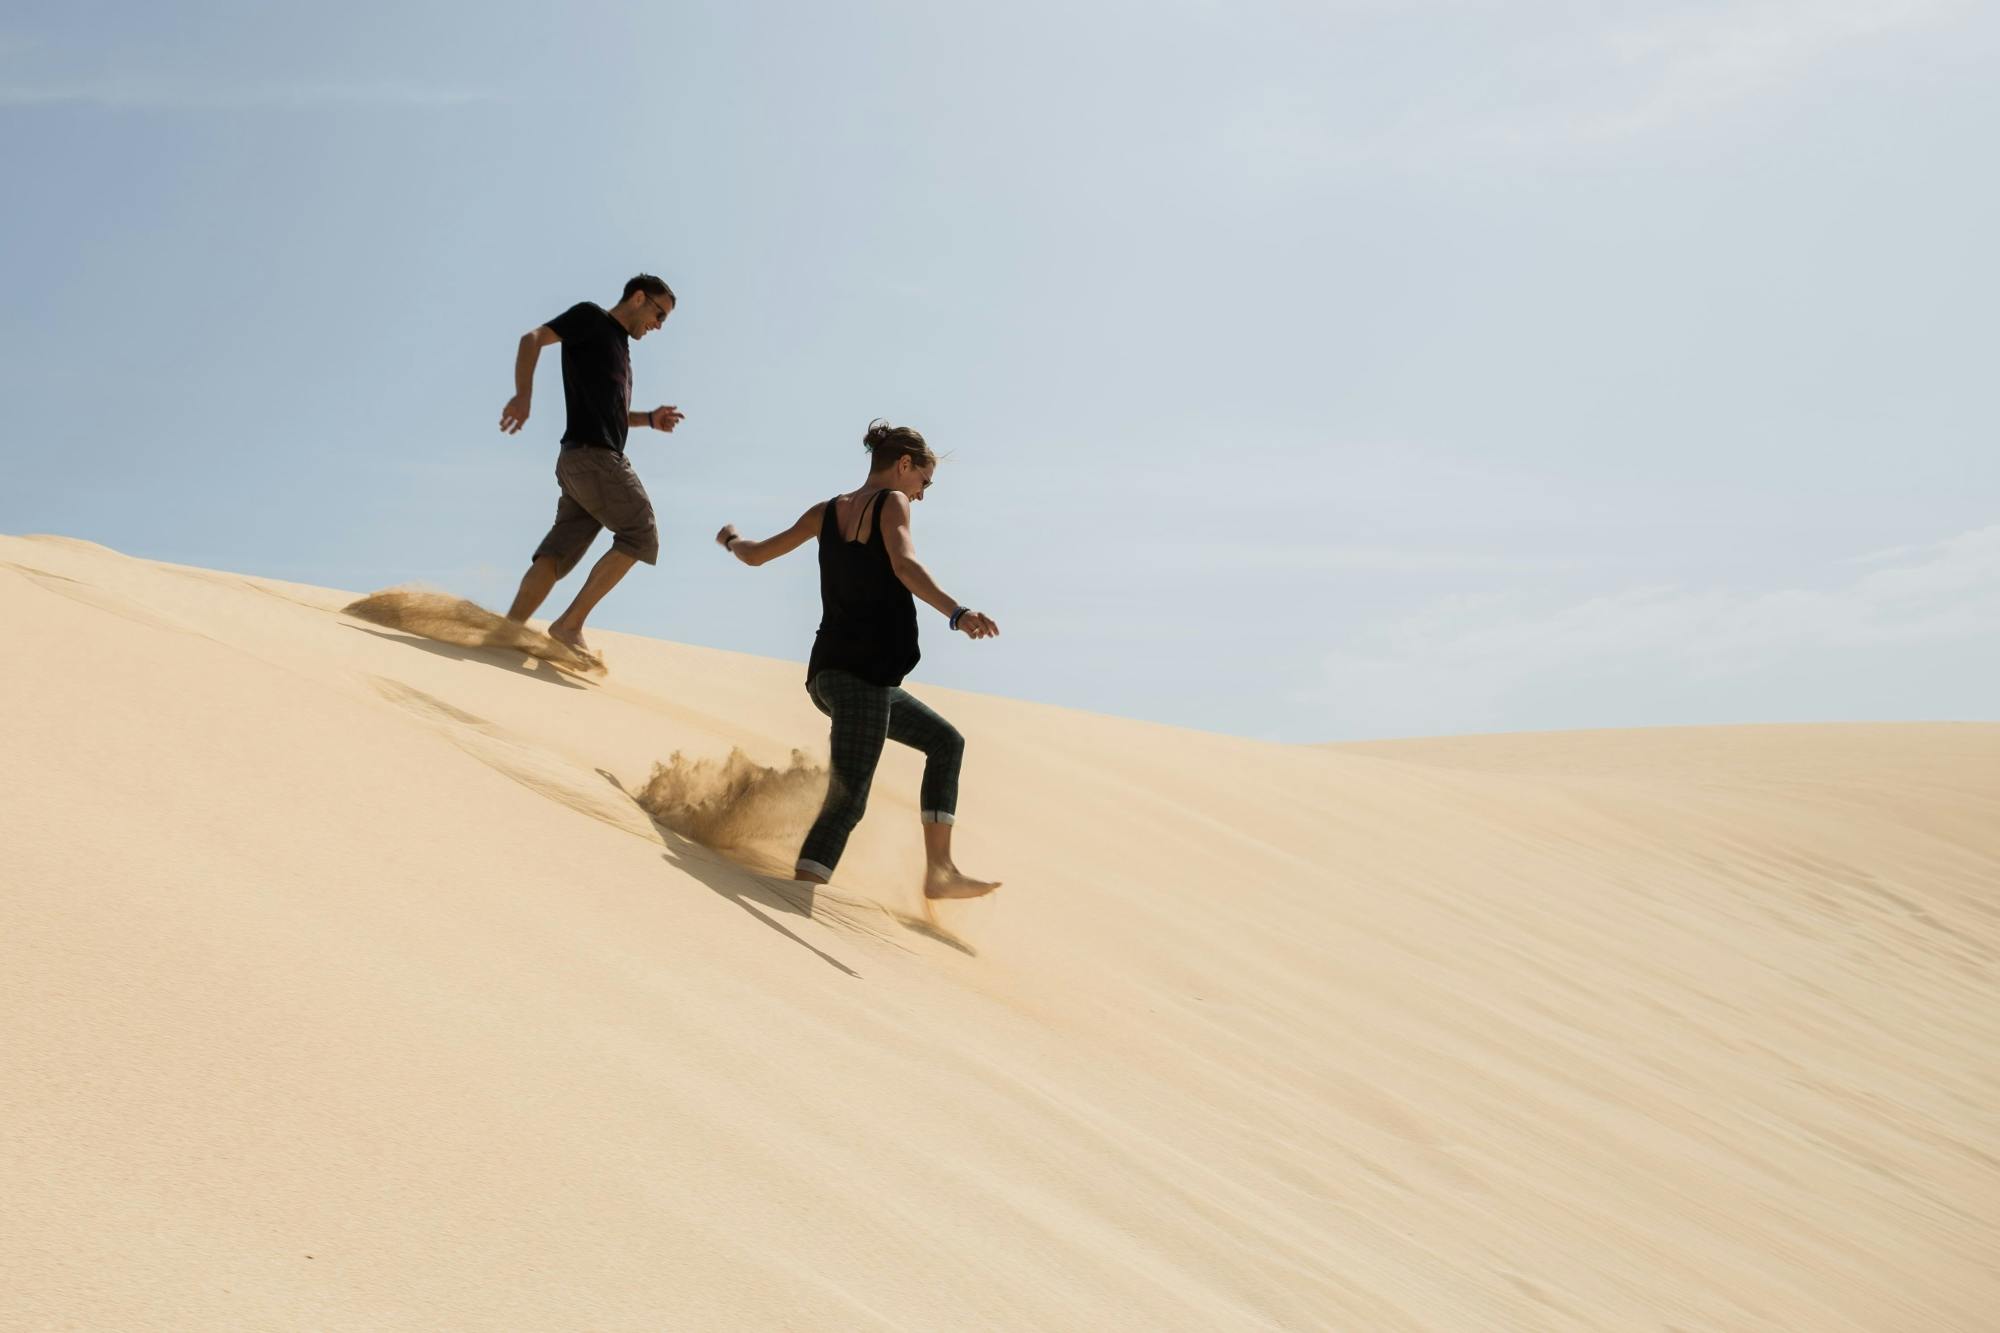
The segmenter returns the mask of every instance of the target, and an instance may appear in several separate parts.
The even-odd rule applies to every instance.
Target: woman
[[[870,472],[862,487],[811,506],[788,530],[762,541],[745,540],[730,525],[722,528],[716,540],[746,565],[762,565],[817,537],[823,614],[807,669],[807,689],[815,705],[831,718],[831,776],[826,800],[799,853],[795,879],[828,884],[850,834],[861,819],[885,739],[894,739],[927,755],[920,800],[927,861],[924,891],[928,899],[978,897],[999,886],[960,873],[950,851],[963,738],[947,721],[899,687],[919,659],[914,595],[947,617],[949,626],[975,639],[998,636],[996,622],[946,596],[916,557],[910,532],[911,506],[928,490],[938,460],[918,431],[872,421],[863,442],[871,456]]]

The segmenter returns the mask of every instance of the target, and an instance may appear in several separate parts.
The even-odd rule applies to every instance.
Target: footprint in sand
[[[206,639],[210,637],[186,625],[151,611],[131,599],[105,590],[82,580],[10,561],[0,561],[0,568],[8,569],[45,590],[77,603],[150,628]]]
[[[657,844],[662,840],[650,817],[621,793],[613,793],[596,774],[548,750],[515,737],[493,723],[459,709],[416,688],[385,677],[371,677],[371,683],[380,695],[426,721],[463,751],[526,788],[599,821]]]

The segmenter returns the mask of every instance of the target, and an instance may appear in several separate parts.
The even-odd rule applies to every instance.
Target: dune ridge
[[[73,539],[0,537],[0,604],[23,643],[0,659],[6,930],[0,933],[0,1155],[10,1200],[0,1235],[0,1328],[637,1329],[1986,1329],[2000,1300],[2000,987],[2000,724],[1710,728],[1313,746],[1273,745],[914,685],[969,737],[957,848],[967,869],[1007,880],[993,899],[941,908],[948,939],[918,929],[917,758],[891,749],[835,885],[814,893],[759,872],[816,804],[825,731],[791,664],[605,632],[611,675],[565,672],[518,644],[455,642],[340,613],[353,594],[137,560]]]

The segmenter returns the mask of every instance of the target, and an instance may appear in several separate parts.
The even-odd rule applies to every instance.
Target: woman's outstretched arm
[[[890,491],[879,515],[885,547],[896,576],[912,594],[943,614],[954,618],[954,627],[976,639],[999,634],[997,623],[982,613],[969,610],[944,593],[916,556],[910,525],[912,509],[909,499],[899,491]]]
[[[725,525],[716,536],[717,542],[747,565],[756,566],[789,553],[818,535],[826,501],[809,507],[791,527],[776,535],[760,541],[744,539],[732,525]]]

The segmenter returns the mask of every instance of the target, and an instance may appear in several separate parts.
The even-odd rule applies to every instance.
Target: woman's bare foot
[[[580,630],[571,629],[560,621],[551,623],[547,632],[550,638],[586,656],[595,656],[585,641]]]
[[[1000,887],[1000,881],[983,881],[970,878],[957,870],[955,866],[933,864],[927,869],[924,890],[926,899],[963,899],[983,896]]]

